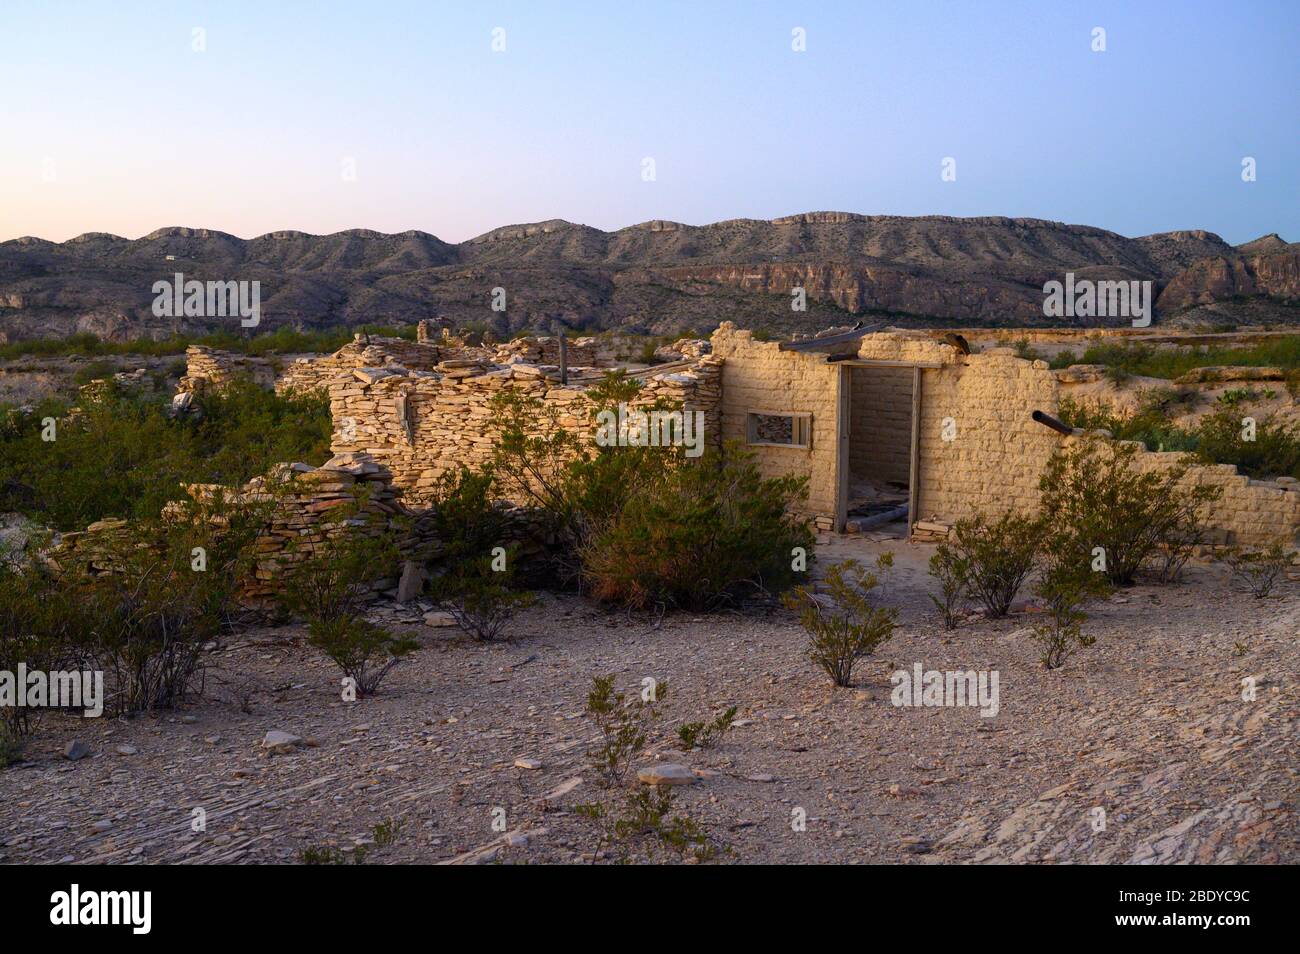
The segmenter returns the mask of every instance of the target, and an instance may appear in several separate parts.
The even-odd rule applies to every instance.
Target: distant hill
[[[230,319],[158,318],[151,313],[153,283],[182,271],[188,280],[260,280],[264,330],[286,323],[301,327],[412,322],[426,317],[491,326],[501,333],[562,323],[577,330],[616,329],[658,333],[708,330],[724,319],[781,333],[819,328],[854,314],[880,316],[895,324],[1015,326],[1061,324],[1042,315],[1043,284],[1073,270],[1078,277],[1151,280],[1162,293],[1156,308],[1162,320],[1300,321],[1300,248],[1272,234],[1235,248],[1208,231],[1182,231],[1130,238],[1100,229],[1034,219],[872,216],[839,212],[816,212],[769,220],[738,219],[697,226],[657,220],[609,232],[560,220],[503,227],[456,245],[417,230],[393,235],[357,229],[324,236],[286,230],[248,239],[206,229],[167,227],[135,240],[92,232],[59,244],[28,237],[0,243],[0,334],[12,339],[90,331],[110,339],[237,327]],[[808,311],[792,312],[789,291],[796,286],[807,289]],[[491,310],[492,288],[506,289],[506,311]]]

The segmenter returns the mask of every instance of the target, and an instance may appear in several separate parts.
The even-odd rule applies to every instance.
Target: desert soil
[[[612,673],[630,697],[648,676],[671,684],[647,763],[685,763],[698,781],[675,788],[679,805],[723,846],[723,862],[860,862],[1293,863],[1298,861],[1300,602],[1294,583],[1262,602],[1232,588],[1219,567],[1194,567],[1183,586],[1133,588],[1092,607],[1087,629],[1098,641],[1055,672],[1042,669],[1029,627],[1039,618],[1030,605],[997,622],[975,617],[953,632],[944,631],[927,596],[929,547],[879,535],[824,540],[819,563],[892,549],[898,562],[885,599],[901,609],[895,639],[858,666],[853,689],[836,689],[804,656],[805,635],[785,609],[655,616],[608,611],[574,596],[547,596],[513,622],[513,644],[475,645],[452,628],[425,626],[419,606],[379,608],[376,616],[416,635],[423,647],[390,674],[379,695],[351,704],[340,699],[339,674],[290,626],[246,632],[211,655],[204,696],[184,710],[121,720],[45,715],[22,763],[0,772],[0,862],[292,862],[308,846],[369,847],[365,863],[582,862],[596,843],[594,823],[572,810],[599,795],[585,756],[595,737],[583,708],[592,675]],[[974,708],[902,708],[892,705],[890,673],[919,663],[926,669],[998,670],[1001,711],[990,719]],[[738,723],[709,749],[681,752],[675,729],[735,705]],[[267,754],[261,744],[271,729],[305,740],[285,754]],[[371,847],[373,826],[390,818],[404,823],[391,847]],[[64,747],[79,739],[92,754],[71,762]],[[206,814],[205,831],[191,830],[196,808]],[[1246,677],[1254,679],[1255,701],[1242,700]]]

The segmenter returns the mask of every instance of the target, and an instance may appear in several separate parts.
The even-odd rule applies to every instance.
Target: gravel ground
[[[858,667],[853,689],[835,689],[804,657],[805,634],[785,610],[655,616],[609,612],[574,596],[547,596],[514,621],[514,644],[474,645],[452,628],[424,626],[419,611],[380,608],[376,617],[405,626],[423,647],[390,674],[379,695],[351,705],[340,700],[337,672],[304,642],[299,626],[249,631],[212,655],[204,697],[185,711],[120,720],[44,716],[23,762],[0,772],[0,862],[294,862],[306,847],[367,848],[366,863],[582,862],[597,844],[595,825],[572,808],[601,794],[585,764],[594,729],[582,711],[592,675],[614,673],[619,688],[633,695],[647,676],[672,686],[644,763],[684,763],[698,779],[675,790],[680,808],[710,831],[724,862],[826,862],[1295,863],[1300,860],[1297,738],[1300,605],[1293,583],[1263,602],[1232,590],[1217,567],[1196,567],[1181,587],[1136,587],[1093,607],[1087,629],[1098,641],[1052,673],[1041,668],[1029,628],[1037,617],[1029,606],[1000,621],[974,620],[945,633],[926,597],[928,547],[882,537],[824,539],[819,563],[893,549],[898,563],[885,599],[901,609],[896,637]],[[892,706],[890,673],[919,663],[927,670],[997,670],[1000,710],[990,718],[973,709]],[[676,728],[735,705],[738,723],[710,748],[677,751]],[[305,742],[284,754],[267,754],[261,743],[271,729],[293,733]],[[373,826],[390,818],[404,822],[392,845],[374,846]],[[71,762],[63,749],[78,739],[92,754]],[[1245,677],[1254,679],[1255,701],[1241,699]],[[204,831],[193,831],[197,808],[204,812]]]

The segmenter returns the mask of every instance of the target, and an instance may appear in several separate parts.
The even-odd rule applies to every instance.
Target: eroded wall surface
[[[811,438],[809,448],[750,445],[761,473],[768,477],[799,475],[809,479],[808,513],[821,517],[820,527],[833,520],[837,500],[839,367],[825,364],[825,356],[780,350],[778,343],[754,341],[751,332],[737,329],[729,322],[724,322],[711,338],[713,355],[722,361],[721,386],[721,432],[724,440],[746,443],[748,412],[795,413],[811,414]]]

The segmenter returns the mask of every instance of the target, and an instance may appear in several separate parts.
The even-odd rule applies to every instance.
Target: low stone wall
[[[358,335],[353,340],[331,355],[298,358],[289,365],[275,383],[277,394],[292,391],[300,393],[327,393],[331,382],[357,368],[376,367],[399,368],[412,371],[430,371],[448,356],[447,350],[433,344],[418,343],[396,338],[382,338]]]
[[[131,371],[119,372],[107,377],[93,380],[78,388],[78,404],[94,403],[103,399],[112,391],[122,394],[137,395],[154,393],[159,390],[159,376],[146,368],[139,368]]]
[[[504,364],[522,362],[533,364],[558,366],[560,361],[560,339],[556,337],[525,337],[497,345],[493,360]],[[568,366],[597,366],[608,362],[609,356],[603,355],[597,339],[593,337],[582,337],[568,340],[566,349]]]
[[[178,391],[182,393],[199,391],[205,388],[219,389],[238,377],[248,377],[256,383],[268,388],[273,386],[277,375],[277,364],[272,359],[245,355],[197,345],[192,345],[186,349],[187,372],[179,381]]]
[[[228,505],[273,503],[267,524],[255,541],[255,567],[239,598],[248,607],[267,608],[276,602],[286,579],[298,565],[345,533],[358,532],[376,536],[388,529],[398,530],[397,545],[401,559],[422,568],[437,562],[444,549],[434,529],[433,510],[412,510],[402,505],[392,484],[392,474],[367,455],[339,454],[319,468],[300,463],[279,465],[270,476],[255,478],[237,490],[217,485],[189,485],[184,489],[194,500],[209,504],[221,495]],[[58,544],[46,554],[56,568],[101,574],[112,572],[109,544],[129,530],[128,520],[110,519],[96,522],[83,531],[63,534]],[[525,559],[544,549],[547,543],[539,514],[526,508],[502,506],[501,546],[518,546],[520,556]],[[392,578],[375,580],[371,591],[396,595],[398,565]],[[163,516],[182,517],[180,506],[169,503]]]
[[[594,438],[586,392],[593,379],[562,385],[557,376],[525,363],[501,368],[460,360],[443,363],[436,372],[422,374],[379,368],[355,369],[350,377],[340,377],[329,385],[334,431],[332,447],[336,453],[355,452],[370,454],[392,472],[394,485],[402,490],[404,502],[414,506],[426,500],[439,476],[463,465],[476,470],[491,460],[499,437],[491,422],[490,401],[506,389],[540,400],[558,414],[558,424],[587,440]],[[705,439],[715,445],[719,437],[719,362],[708,357],[683,370],[657,374],[649,373],[636,404],[647,405],[661,399],[704,413]]]

